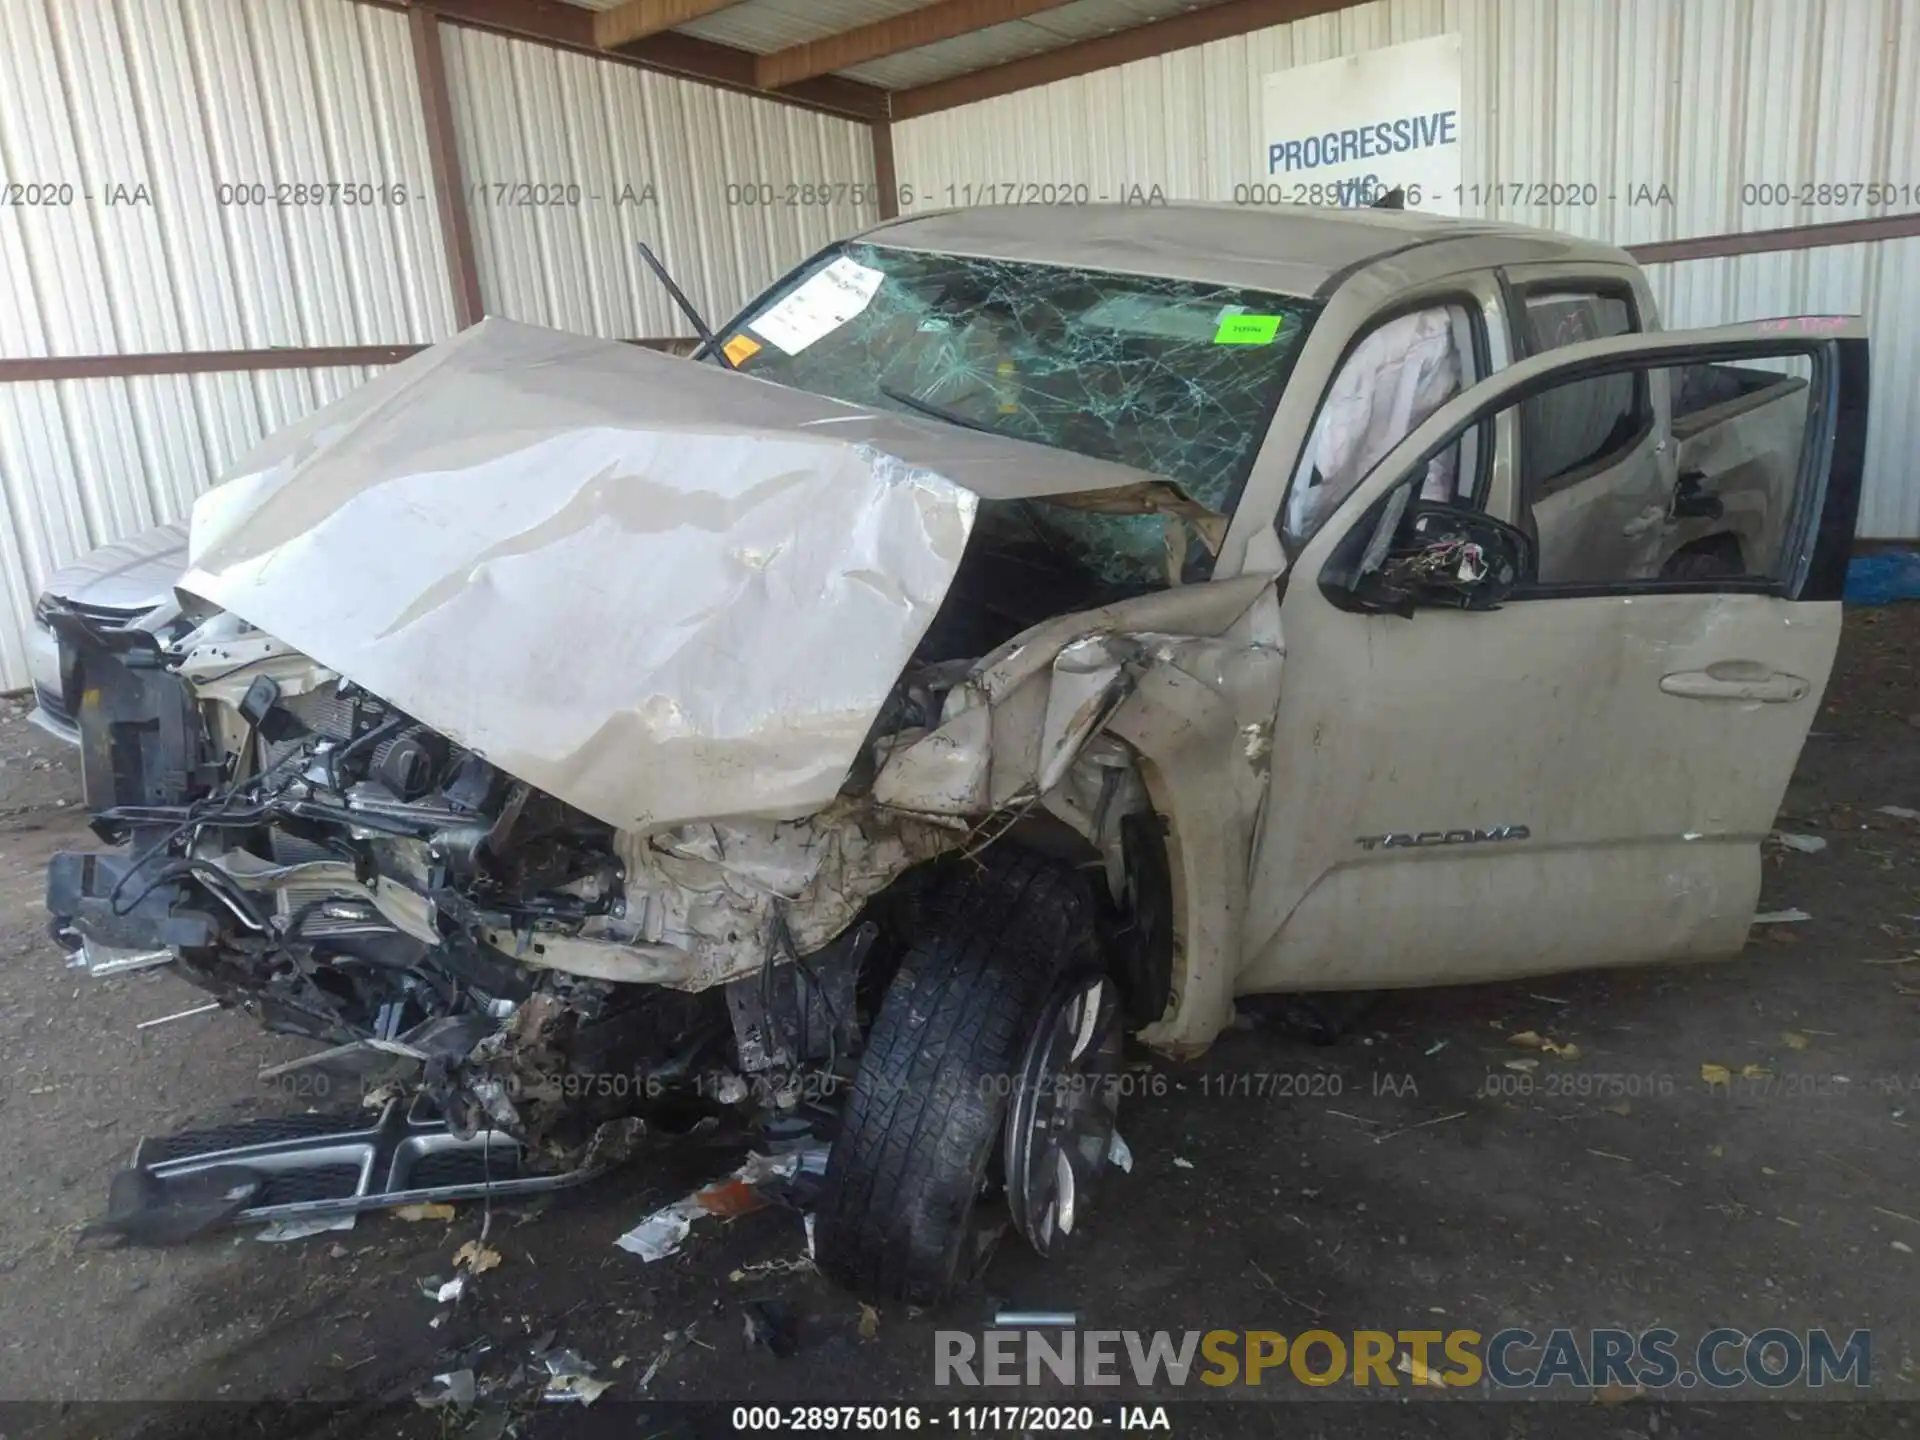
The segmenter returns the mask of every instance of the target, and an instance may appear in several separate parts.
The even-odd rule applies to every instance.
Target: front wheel
[[[1052,1255],[1071,1234],[1105,1168],[1114,1139],[1123,1046],[1116,986],[1099,970],[1079,970],[1064,976],[1042,1009],[1030,1037],[1006,1125],[1004,1146],[1007,1201],[1015,1225],[1041,1255]]]
[[[958,886],[907,951],[872,1027],[828,1161],[817,1219],[816,1250],[822,1270],[859,1294],[933,1304],[970,1277],[984,1261],[1005,1220],[980,1202],[998,1188],[1006,1121],[1016,1099],[1038,1114],[1022,1081],[1027,1070],[1056,1074],[1060,1056],[1097,1057],[1118,1047],[1111,983],[1101,982],[1093,1019],[1105,1016],[1113,1035],[1094,1029],[1081,1047],[1037,1038],[1058,1033],[1071,1012],[1076,1037],[1085,1012],[1085,988],[1065,996],[1056,988],[1063,975],[1100,975],[1093,898],[1078,874],[1038,856],[1014,852]],[[1047,1145],[1025,1148],[1044,1162]]]

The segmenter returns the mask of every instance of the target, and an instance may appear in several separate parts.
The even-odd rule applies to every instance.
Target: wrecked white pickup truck
[[[1734,953],[1748,930],[1766,835],[1832,663],[1866,430],[1867,350],[1854,321],[1821,317],[1656,335],[1647,284],[1622,252],[1538,231],[1402,214],[1031,208],[914,216],[837,245],[776,285],[691,361],[490,319],[276,436],[197,507],[178,603],[110,634],[56,605],[48,617],[73,655],[88,804],[113,852],[58,856],[48,886],[56,932],[82,954],[166,946],[193,980],[272,1025],[400,1066],[402,1103],[356,1138],[330,1133],[140,1155],[128,1204],[316,1214],[444,1184],[476,1135],[516,1156],[513,1184],[591,1172],[626,1148],[730,1115],[819,1122],[834,1139],[818,1204],[821,1263],[863,1291],[933,1299],[972,1267],[994,1194],[1043,1253],[1073,1233],[1109,1150],[1123,1032],[1174,1053],[1206,1046],[1244,993],[1411,986]]]

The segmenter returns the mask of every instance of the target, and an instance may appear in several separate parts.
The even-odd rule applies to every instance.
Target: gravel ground
[[[172,1250],[75,1251],[75,1229],[104,1206],[106,1183],[139,1134],[287,1106],[252,1079],[258,1066],[297,1050],[226,1013],[136,1032],[136,1022],[194,1005],[197,993],[164,970],[95,982],[67,970],[44,932],[40,878],[49,853],[86,840],[71,755],[0,708],[0,1307],[0,1400],[401,1400],[483,1342],[483,1383],[547,1331],[599,1365],[617,1403],[665,1349],[647,1398],[743,1401],[932,1399],[933,1331],[981,1328],[998,1303],[1072,1310],[1085,1328],[1304,1330],[1605,1326],[1871,1328],[1876,1402],[1920,1399],[1920,1147],[1920,961],[1919,824],[1877,808],[1920,805],[1920,605],[1850,614],[1841,667],[1783,812],[1782,829],[1825,839],[1824,850],[1772,856],[1763,906],[1805,908],[1812,920],[1762,928],[1738,962],[1384,996],[1336,1043],[1318,1046],[1263,1006],[1194,1065],[1155,1064],[1155,1094],[1122,1111],[1134,1171],[1113,1178],[1070,1254],[1048,1265],[1009,1245],[977,1288],[934,1315],[862,1307],[803,1268],[756,1268],[804,1254],[799,1218],[774,1210],[699,1229],[677,1257],[649,1266],[612,1246],[616,1235],[734,1157],[679,1154],[533,1206],[495,1211],[488,1235],[504,1259],[445,1312],[418,1291],[483,1224],[477,1206],[445,1225],[365,1218],[354,1231],[276,1247],[223,1236]],[[1762,1410],[1658,1396],[1602,1406],[1316,1405],[1297,1433],[1422,1434],[1498,1436],[1596,1434],[1920,1433],[1905,1404],[1836,1405],[1802,1392]],[[791,1309],[799,1351],[787,1359],[744,1343],[741,1304],[767,1299]],[[1187,1406],[1175,1433],[1271,1432],[1270,1409]],[[31,1411],[31,1418],[78,1435],[125,1427],[147,1411]],[[460,1433],[446,1417],[412,1410],[341,1433]],[[1577,1058],[1531,1055],[1508,1039],[1526,1030],[1578,1048]],[[239,1409],[246,1433],[290,1433],[290,1412]],[[956,1399],[1076,1398],[1058,1390],[937,1395]],[[1730,1084],[1706,1084],[1702,1065],[1727,1066]],[[1303,1396],[1293,1384],[1240,1396]]]

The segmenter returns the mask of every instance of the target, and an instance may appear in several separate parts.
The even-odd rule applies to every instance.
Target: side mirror
[[[1417,609],[1430,606],[1475,610],[1494,609],[1535,572],[1533,543],[1524,532],[1476,510],[1442,502],[1413,499],[1411,486],[1386,496],[1373,525],[1361,524],[1349,539],[1361,542],[1355,552],[1338,556],[1323,578],[1323,589],[1341,608],[1409,616]]]

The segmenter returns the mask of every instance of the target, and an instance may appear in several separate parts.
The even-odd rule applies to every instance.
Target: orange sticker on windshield
[[[739,333],[728,340],[722,348],[725,356],[733,364],[737,366],[759,352],[763,347],[761,343],[744,333]]]

